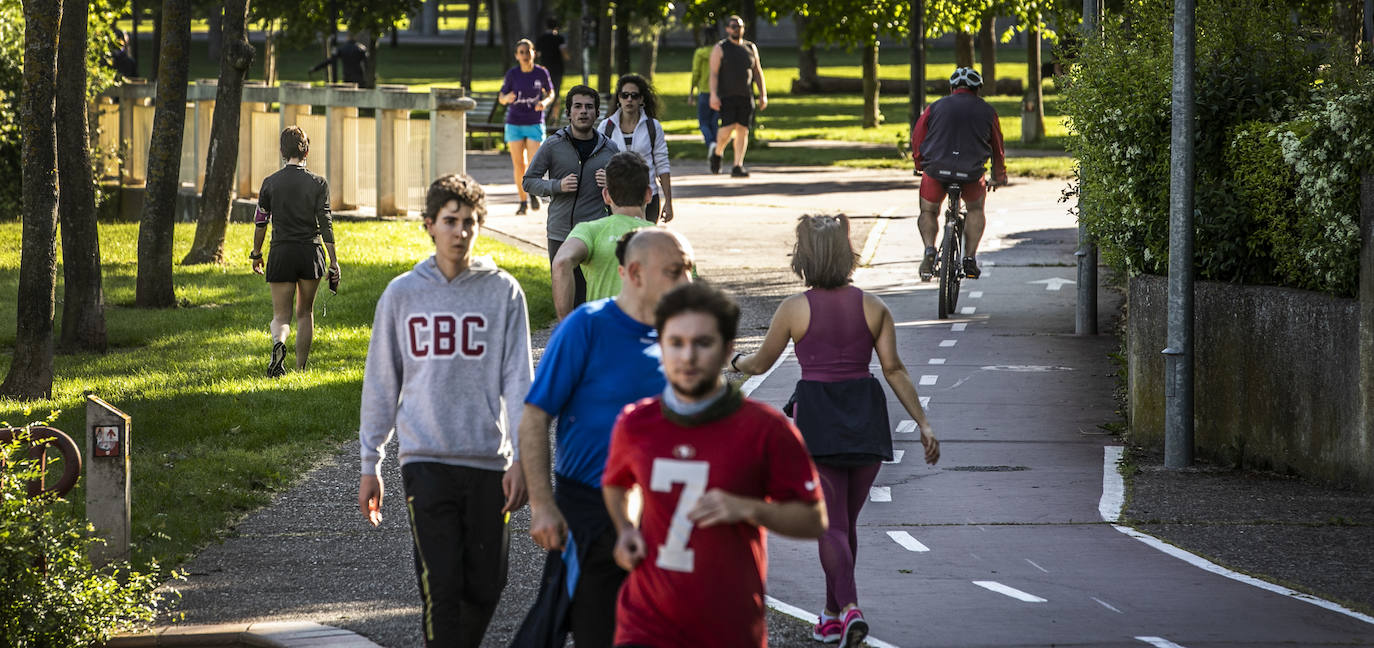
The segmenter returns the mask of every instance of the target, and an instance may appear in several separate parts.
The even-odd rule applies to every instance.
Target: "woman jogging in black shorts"
[[[295,349],[297,371],[306,368],[313,335],[313,304],[321,278],[328,274],[333,283],[341,277],[333,236],[328,181],[307,170],[305,164],[309,149],[309,138],[301,128],[293,125],[283,130],[280,141],[280,151],[285,163],[282,169],[266,178],[261,187],[255,218],[256,228],[251,256],[254,273],[263,274],[264,259],[261,250],[269,223],[274,227],[266,263],[265,277],[270,287],[274,313],[270,328],[272,348],[266,376],[276,379],[285,373],[286,345],[294,303],[297,325]],[[326,268],[325,251],[330,259]]]

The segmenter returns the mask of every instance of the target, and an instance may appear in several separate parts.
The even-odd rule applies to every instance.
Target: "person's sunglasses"
[[[641,93],[637,92],[622,92],[618,95],[621,99],[630,100],[637,100],[641,98]]]
[[[743,26],[742,23],[734,22],[732,22],[727,24],[728,29],[729,28],[739,28]]]

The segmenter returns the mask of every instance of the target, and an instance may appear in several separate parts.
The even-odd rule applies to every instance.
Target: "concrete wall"
[[[1362,419],[1360,379],[1359,301],[1289,289],[1197,281],[1195,293],[1195,447],[1198,456],[1250,468],[1274,470],[1374,491],[1374,433]],[[1167,278],[1142,275],[1132,279],[1129,286],[1128,355],[1129,414],[1132,440],[1148,445],[1164,445],[1164,360],[1167,326]]]

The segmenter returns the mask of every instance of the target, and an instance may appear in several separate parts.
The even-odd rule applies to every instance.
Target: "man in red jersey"
[[[614,427],[602,491],[619,536],[613,556],[630,574],[618,595],[616,645],[620,647],[764,647],[767,642],[764,601],[767,561],[764,528],[798,538],[818,538],[826,529],[826,516],[816,471],[798,431],[777,410],[743,397],[736,387],[722,383],[721,370],[732,353],[740,307],[724,292],[700,282],[677,287],[662,298],[654,312],[668,387],[662,396],[639,401],[624,409]],[[628,514],[628,490],[637,484],[643,491],[642,517],[637,528]]]

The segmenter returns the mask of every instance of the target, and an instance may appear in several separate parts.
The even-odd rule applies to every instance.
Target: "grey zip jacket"
[[[620,151],[620,147],[598,131],[592,130],[597,142],[592,154],[584,163],[580,158],[573,142],[569,127],[565,126],[546,139],[531,161],[521,183],[527,193],[540,196],[552,196],[547,211],[547,239],[563,242],[575,224],[598,219],[608,214],[601,190],[595,182],[595,171],[604,168],[612,156]],[[560,182],[571,173],[579,177],[578,189],[574,192],[562,192]]]
[[[533,376],[526,299],[518,282],[486,257],[475,258],[469,268],[449,282],[431,257],[391,281],[377,303],[364,374],[360,411],[361,473],[375,475],[385,455],[384,447],[394,432],[399,436],[399,463],[432,462],[504,472],[519,457],[515,432]]]

